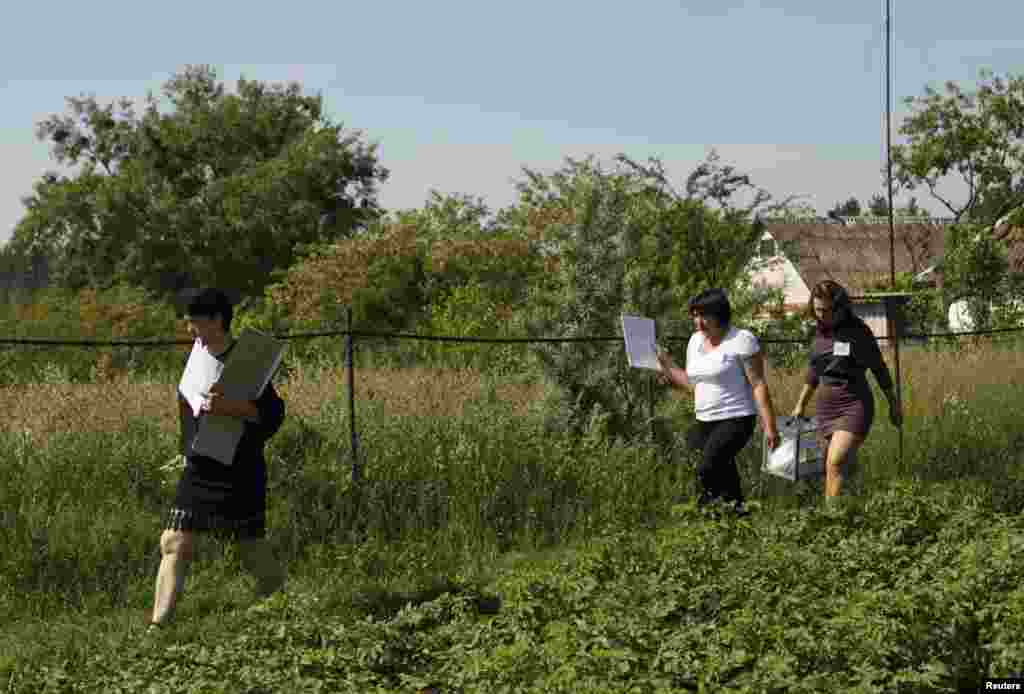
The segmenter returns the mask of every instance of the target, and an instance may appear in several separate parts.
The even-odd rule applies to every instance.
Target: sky
[[[80,3],[59,0],[52,3],[8,3],[4,10],[5,37],[0,49],[0,243],[8,239],[24,210],[21,200],[44,171],[59,169],[34,134],[35,123],[66,109],[65,97],[92,93],[103,103],[123,97],[140,99],[189,64],[210,64],[230,86],[241,76],[271,82],[298,81],[308,93],[322,93],[330,116],[375,142],[390,175],[379,200],[388,209],[422,207],[431,190],[480,196],[494,209],[513,203],[523,167],[552,172],[568,157],[594,155],[606,161],[620,152],[639,160],[658,155],[678,184],[712,149],[777,197],[800,195],[821,214],[852,195],[864,202],[884,189],[885,0],[840,3],[817,0],[586,0],[487,2],[480,0],[321,2],[298,0],[276,5],[218,1]],[[1024,74],[1024,3],[997,0],[939,4],[931,0],[892,0],[892,56],[893,134],[907,111],[902,100],[950,80],[970,87],[985,67],[999,74]],[[922,191],[917,202],[935,214],[943,211]]]

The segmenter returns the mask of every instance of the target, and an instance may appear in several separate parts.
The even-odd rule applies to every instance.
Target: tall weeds
[[[656,413],[668,437],[629,445],[607,443],[598,413],[579,440],[545,433],[539,405],[544,384],[511,381],[466,370],[360,369],[355,373],[358,440],[365,481],[353,486],[344,369],[293,361],[277,383],[289,411],[284,428],[268,445],[270,536],[288,562],[314,561],[351,546],[375,547],[399,557],[401,546],[429,546],[451,565],[514,548],[549,546],[618,529],[655,525],[669,516],[674,505],[693,496],[695,486],[690,459],[680,444],[693,412],[684,396],[663,403]],[[72,383],[60,368],[51,364],[44,379],[0,387],[0,451],[0,515],[0,621],[57,614],[63,610],[124,606],[146,593],[157,559],[160,522],[178,476],[175,389],[178,372],[170,369],[93,384]],[[898,440],[879,397],[876,427],[862,453],[864,473],[852,489],[861,493],[890,479],[962,480],[1000,511],[1020,510],[1024,478],[1017,470],[1019,402],[1024,398],[1024,357],[1010,344],[966,350],[907,349],[902,354],[906,419],[902,467],[897,455]],[[810,482],[795,486],[760,474],[759,435],[740,457],[747,496],[770,506],[804,504],[822,492]],[[787,413],[801,384],[802,372],[778,370],[768,374],[778,412]],[[214,543],[214,561],[222,561],[230,549]],[[388,559],[389,572],[404,570]]]

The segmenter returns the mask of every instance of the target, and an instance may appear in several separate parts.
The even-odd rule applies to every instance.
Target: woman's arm
[[[880,381],[880,386],[887,401],[891,423],[896,427],[900,427],[902,423],[902,410],[901,403],[890,380],[888,387],[883,386]]]
[[[257,423],[260,418],[260,412],[255,401],[227,398],[223,397],[223,385],[216,383],[209,388],[209,397],[202,408],[211,415],[227,416],[246,419]]]
[[[685,370],[678,367],[674,362],[669,354],[660,348],[657,348],[657,357],[661,370],[660,374],[671,386],[679,388],[684,388],[692,391],[692,386],[689,381]]]
[[[891,423],[898,428],[902,422],[902,414],[901,405],[895,391],[893,380],[875,336],[869,327],[865,325],[865,334],[863,338],[864,345],[863,350],[868,356],[866,365],[872,372],[887,401]]]
[[[754,399],[760,413],[762,423],[762,427],[766,434],[769,448],[773,449],[777,447],[779,440],[775,414],[768,386],[765,377],[765,364],[763,352],[759,351],[749,358],[742,361],[746,376],[752,387]]]
[[[853,348],[864,355],[863,360],[864,366],[872,371],[881,389],[885,392],[891,391],[893,384],[892,378],[883,356],[876,337],[869,326],[863,325],[862,334],[858,336],[860,344],[855,344]]]
[[[796,417],[803,417],[809,401],[819,384],[819,378],[815,367],[814,356],[815,345],[812,341],[811,352],[811,357],[809,361],[805,376],[805,382],[795,405],[791,416]]]
[[[258,423],[262,434],[268,438],[274,435],[281,427],[285,416],[285,403],[278,393],[272,382],[268,382],[267,386],[255,403],[259,413]]]
[[[182,395],[178,393],[178,400],[180,416],[179,418],[180,428],[180,444],[179,444],[181,455],[187,456],[191,443],[191,438],[194,434],[194,425],[193,421],[194,415],[191,407]]]
[[[792,414],[793,417],[803,417],[809,401],[816,389],[817,384],[805,383],[798,397],[797,403],[794,407]]]
[[[274,434],[281,426],[285,412],[284,402],[277,393],[272,383],[268,383],[260,397],[256,400],[239,400],[224,398],[222,388],[216,383],[210,389],[210,397],[204,408],[209,414],[237,417],[259,426],[264,430],[268,438]]]

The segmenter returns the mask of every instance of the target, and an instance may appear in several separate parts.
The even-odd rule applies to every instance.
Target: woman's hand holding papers
[[[236,417],[250,419],[257,419],[260,413],[252,401],[231,399],[223,397],[223,386],[215,382],[210,388],[200,410],[211,415]]]
[[[662,382],[672,386],[689,388],[689,384],[685,371],[677,366],[669,353],[659,346],[655,346],[658,363],[660,368],[658,379]]]
[[[660,368],[658,377],[659,383],[671,385],[672,383],[668,373],[669,369],[673,367],[674,363],[670,356],[658,345],[655,349],[658,362]]]

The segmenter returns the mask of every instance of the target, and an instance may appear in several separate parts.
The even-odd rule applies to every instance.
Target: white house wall
[[[947,317],[948,321],[948,328],[950,332],[969,332],[975,330],[975,323],[972,316],[966,299],[961,299],[952,303],[949,308]],[[1005,305],[1019,311],[1024,311],[1024,304],[1019,300],[1012,300],[1003,305]],[[999,307],[994,303],[990,303],[990,310],[994,311]],[[1024,327],[1023,323],[1017,327]]]
[[[750,273],[751,283],[756,286],[782,290],[784,295],[784,304],[789,305],[805,305],[810,299],[810,289],[801,278],[792,262],[783,256],[775,256],[774,258],[757,260]]]
[[[889,337],[889,332],[888,319],[885,304],[881,302],[857,302],[853,304],[853,310],[854,314],[861,318],[876,337]]]
[[[968,332],[974,330],[974,322],[970,313],[966,300],[958,300],[950,305],[948,313],[948,327],[951,332]]]

